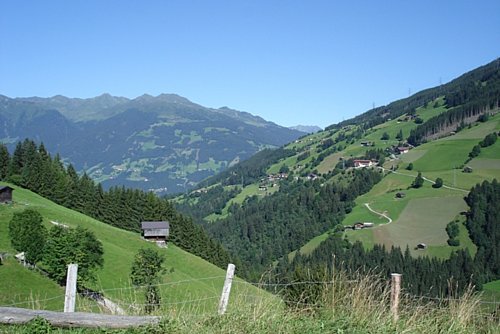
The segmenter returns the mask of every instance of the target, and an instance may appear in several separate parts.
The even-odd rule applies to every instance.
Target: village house
[[[359,230],[363,228],[363,223],[358,222],[357,224],[356,222],[353,226],[354,231],[355,230]]]
[[[360,230],[366,228],[370,228],[374,226],[374,223],[370,222],[356,222],[352,227],[353,230]]]
[[[307,177],[307,179],[313,181],[317,179],[318,177],[319,176],[313,173],[310,173]]]
[[[355,160],[353,161],[354,165],[354,168],[359,168],[370,167],[374,165],[374,162],[370,160]]]
[[[169,236],[169,221],[147,221],[145,222],[141,222],[142,235],[144,239],[152,241],[162,241],[166,242]]]
[[[410,149],[409,147],[398,147],[397,150],[399,153],[400,154],[408,153]]]
[[[11,203],[12,201],[12,194],[14,189],[8,186],[1,186],[0,189],[0,203]]]

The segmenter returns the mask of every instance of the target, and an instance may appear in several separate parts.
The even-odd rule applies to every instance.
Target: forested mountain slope
[[[383,253],[393,247],[407,248],[410,256],[428,256],[442,262],[453,253],[463,249],[460,262],[468,255],[471,262],[479,245],[469,237],[463,213],[470,209],[463,199],[475,184],[500,178],[500,141],[496,141],[500,128],[500,70],[497,60],[464,75],[447,84],[420,92],[410,97],[370,111],[355,118],[329,127],[323,131],[296,140],[278,150],[263,152],[217,176],[202,182],[199,189],[175,199],[176,205],[182,212],[191,213],[211,234],[260,270],[279,258],[294,258],[295,252],[288,253],[293,246],[303,255],[310,254],[331,235],[341,235],[352,242],[361,241],[365,250],[372,249],[376,245],[384,245]],[[330,199],[344,192],[352,195],[352,202],[336,216],[332,208],[323,211],[312,203],[323,202],[323,195],[332,186],[335,190],[324,198]],[[358,160],[371,165],[373,176],[380,172],[381,182],[363,181],[364,191],[357,190],[355,175],[363,170]],[[351,229],[357,221],[372,223],[369,228]],[[318,229],[313,223],[315,213],[320,220],[330,221]],[[301,205],[310,206],[312,217],[300,212]],[[301,246],[297,245],[296,238],[301,242],[313,234],[317,235]],[[253,249],[247,245],[248,239],[260,246]],[[484,283],[492,277],[485,275],[481,278]],[[264,228],[268,224],[279,233]],[[298,202],[292,189],[298,189]],[[423,250],[417,250],[417,244],[423,244]],[[415,181],[420,172],[421,181]],[[427,285],[417,289],[429,289]]]

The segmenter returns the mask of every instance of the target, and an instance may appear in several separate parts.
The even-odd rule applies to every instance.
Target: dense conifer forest
[[[311,180],[293,179],[281,181],[279,191],[262,200],[256,195],[248,199],[241,205],[235,204],[230,207],[230,214],[227,218],[211,223],[206,223],[205,227],[209,233],[242,260],[246,274],[250,276],[259,275],[271,265],[273,261],[300,247],[306,242],[314,237],[327,231],[340,223],[346,213],[350,212],[355,198],[371,189],[382,177],[380,172],[372,170],[354,170],[343,175],[348,185],[341,183],[328,183],[323,179]]]
[[[153,193],[121,187],[114,187],[105,192],[101,185],[96,183],[86,174],[79,176],[72,165],[65,166],[59,156],[52,157],[46,150],[43,144],[38,145],[33,141],[28,139],[18,143],[14,152],[11,156],[4,144],[0,144],[0,180],[10,182],[28,189],[61,205],[85,214],[103,222],[120,228],[136,232],[140,231],[140,221],[170,220],[170,240],[183,249],[223,268],[231,261],[231,257],[221,244],[209,237],[201,227],[193,223],[191,219],[179,214],[173,207],[168,200],[160,198]]]

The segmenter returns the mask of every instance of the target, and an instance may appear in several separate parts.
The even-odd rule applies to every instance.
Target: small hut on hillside
[[[1,186],[0,189],[0,203],[8,203],[12,202],[12,194],[14,189],[8,186]]]
[[[147,240],[156,241],[166,241],[169,236],[169,221],[147,221],[141,223],[142,236]]]
[[[419,243],[418,245],[417,243],[417,250],[423,250],[427,249],[427,244],[423,243]]]

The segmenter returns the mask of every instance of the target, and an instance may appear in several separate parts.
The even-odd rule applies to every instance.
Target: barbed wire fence
[[[338,280],[325,280],[317,281],[313,280],[284,282],[248,282],[227,276],[212,276],[159,283],[153,286],[160,288],[180,286],[197,282],[206,282],[204,288],[210,287],[202,293],[189,293],[176,295],[180,300],[162,298],[161,311],[171,311],[175,312],[186,311],[192,311],[192,315],[201,317],[208,316],[214,316],[217,305],[220,316],[225,313],[228,302],[231,282],[238,286],[236,297],[240,301],[250,304],[257,303],[270,299],[270,292],[276,297],[272,299],[284,305],[314,309],[323,307],[321,303],[298,299],[290,299],[282,292],[290,288],[301,287],[322,286],[326,287],[338,285]],[[454,302],[458,303],[463,302],[462,298],[447,297],[419,296],[405,294],[400,298],[401,288],[394,285],[394,280],[391,280],[391,311],[397,321],[399,299],[411,300],[423,303],[428,302],[444,305]],[[8,308],[17,307],[33,308],[38,305],[44,305],[55,300],[67,299],[67,293],[36,299],[32,295],[24,296],[25,300],[21,300],[23,296],[16,296],[18,300],[0,306],[0,308]],[[123,300],[116,299],[110,302],[133,314],[141,314],[145,307],[152,305],[133,299]],[[500,301],[492,301],[476,299],[475,303],[488,306],[495,309],[491,312],[484,311],[476,312],[473,317],[500,320]],[[111,299],[130,292],[132,297],[144,287],[138,286],[125,286],[103,289],[98,293]],[[361,280],[351,280],[343,279],[341,284],[358,284]],[[220,286],[224,278],[224,287],[220,295],[215,288]],[[263,290],[251,290],[243,288],[252,286]],[[60,312],[67,308],[56,309]],[[223,301],[226,304],[221,311]]]

